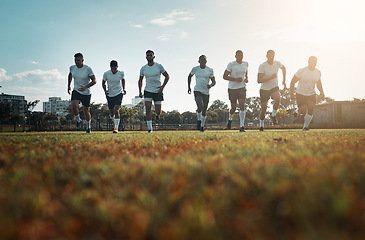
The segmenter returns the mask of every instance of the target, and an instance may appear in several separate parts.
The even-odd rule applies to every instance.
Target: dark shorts
[[[260,89],[260,97],[261,103],[266,102],[268,101],[273,93],[279,91],[279,87],[276,87],[269,90],[266,90]]]
[[[155,103],[156,101],[159,102],[164,100],[163,95],[163,93],[153,93],[146,91],[144,91],[144,98],[148,98],[153,100]]]
[[[298,107],[300,107],[306,104],[308,103],[306,102],[311,102],[316,103],[316,97],[315,93],[314,95],[307,96],[299,94],[296,94],[296,98]]]
[[[122,102],[123,96],[123,94],[121,93],[116,96],[112,97],[107,96],[108,107],[109,109],[110,110],[114,108],[114,106],[120,106]]]
[[[71,101],[74,100],[79,100],[82,104],[82,105],[86,107],[90,107],[91,94],[89,95],[85,95],[81,94],[75,90],[73,90],[72,93],[71,97]]]
[[[207,107],[209,102],[209,95],[204,94],[198,91],[194,91],[194,96],[195,100],[197,103],[198,104],[199,99],[202,99],[204,105],[205,111]]]
[[[239,99],[246,99],[246,88],[241,88],[237,89],[228,89],[229,100],[233,102],[235,102]]]

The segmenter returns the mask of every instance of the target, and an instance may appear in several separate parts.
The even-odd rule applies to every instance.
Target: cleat
[[[202,132],[206,131],[205,130],[204,127],[201,127],[200,130]]]
[[[149,129],[148,132],[148,133],[152,133],[153,131]]]
[[[86,131],[86,133],[91,133],[91,129],[89,128],[87,128]]]
[[[114,128],[113,133],[118,133],[118,129],[116,128]]]
[[[265,128],[261,127],[260,126],[259,131],[264,131],[264,129]]]
[[[231,129],[232,120],[229,120],[227,124],[227,129]]]
[[[270,116],[271,122],[272,120],[273,125],[277,125],[277,121],[276,116]]]
[[[76,131],[80,131],[82,126],[82,121],[78,122],[76,124]]]
[[[306,127],[301,130],[303,131],[309,131],[309,128]]]
[[[201,128],[201,121],[200,119],[197,123],[197,130],[200,130]]]
[[[244,127],[240,127],[239,131],[242,132],[246,132],[245,128]]]
[[[156,115],[155,118],[156,121],[159,121],[160,117],[159,115]]]

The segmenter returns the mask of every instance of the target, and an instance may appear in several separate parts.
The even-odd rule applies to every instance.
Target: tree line
[[[60,117],[53,113],[48,113],[33,111],[39,100],[28,102],[25,108],[26,110],[24,116],[13,114],[10,103],[4,102],[0,102],[0,131],[14,131],[18,130],[27,131],[46,131],[71,130],[75,129],[75,120],[70,107],[68,107],[68,115]],[[180,128],[186,128],[184,129],[194,128],[193,125],[197,123],[196,113],[188,111],[181,113],[177,111],[171,111],[165,112],[163,111],[157,123],[159,128],[169,128],[173,129]],[[120,130],[142,130],[145,124],[144,102],[141,102],[132,108],[122,106],[120,110],[120,117],[121,119]],[[90,111],[92,118],[92,128],[95,130],[111,130],[112,125],[107,104],[96,103],[92,103],[90,107]],[[207,111],[207,123],[211,125],[224,126],[228,119],[228,105],[223,101],[218,99],[213,101]],[[296,103],[290,97],[289,89],[280,89],[281,99],[281,104],[276,116],[280,124],[289,123],[292,114],[296,107]],[[257,125],[259,121],[260,107],[260,97],[251,97],[246,99],[246,124]],[[334,101],[334,99],[328,97],[321,99],[318,97],[317,103],[328,102]],[[354,98],[354,101],[365,101],[365,99]],[[11,129],[3,129],[4,125],[11,126]],[[232,120],[238,122],[238,114],[234,114],[237,119]],[[298,123],[303,119],[297,119]],[[79,111],[82,112],[81,106]],[[83,113],[79,114],[83,117]]]

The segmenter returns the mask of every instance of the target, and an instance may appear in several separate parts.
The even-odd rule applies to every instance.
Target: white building
[[[365,101],[334,101],[327,103],[317,105],[314,112],[314,116],[312,122],[315,123],[346,123],[350,124],[365,123]]]
[[[68,112],[67,108],[70,106],[71,102],[70,100],[61,100],[61,98],[59,97],[49,97],[49,102],[43,102],[43,112],[52,113],[54,113],[61,117],[62,116],[64,116],[68,114]]]

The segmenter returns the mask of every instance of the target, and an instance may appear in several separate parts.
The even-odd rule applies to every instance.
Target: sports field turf
[[[121,132],[114,134],[107,132],[93,132],[89,134],[76,132],[20,133],[0,133],[0,239],[202,239],[365,239],[365,129],[347,130],[311,130],[307,132],[296,130],[249,131],[242,133],[235,131],[156,131],[151,134],[144,132]]]

